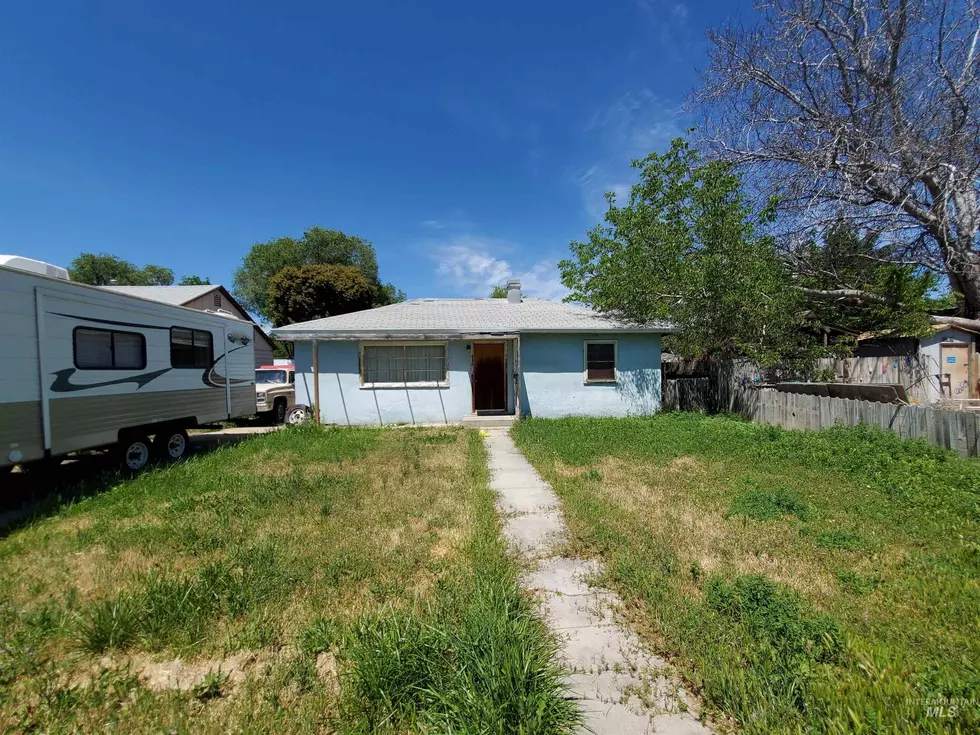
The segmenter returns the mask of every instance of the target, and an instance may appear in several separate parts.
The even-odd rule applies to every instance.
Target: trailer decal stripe
[[[76,372],[76,368],[69,368],[52,373],[57,377],[50,387],[52,392],[71,392],[106,386],[129,383],[136,383],[140,389],[146,384],[166,373],[171,371],[171,367],[134,376],[107,381],[82,385],[71,383],[70,378]]]
[[[57,312],[50,312],[51,314],[84,321],[121,326],[135,327],[148,329],[169,330],[170,326],[158,326],[145,324],[93,318],[76,315]]]

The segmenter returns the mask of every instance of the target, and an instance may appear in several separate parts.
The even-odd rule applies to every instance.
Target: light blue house
[[[278,339],[295,343],[296,402],[318,407],[322,423],[343,424],[453,423],[477,415],[584,416],[620,416],[649,414],[659,410],[661,390],[661,335],[672,330],[664,324],[626,325],[582,307],[542,300],[521,298],[519,281],[509,281],[507,299],[418,299],[383,307],[286,326],[272,331]]]

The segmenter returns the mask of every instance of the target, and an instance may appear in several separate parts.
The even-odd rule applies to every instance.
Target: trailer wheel
[[[122,439],[118,445],[120,463],[122,471],[132,474],[138,473],[146,467],[151,457],[151,443],[146,435],[132,435]]]
[[[189,446],[189,439],[186,431],[180,428],[161,431],[155,435],[152,448],[156,457],[163,461],[176,461],[186,456]]]

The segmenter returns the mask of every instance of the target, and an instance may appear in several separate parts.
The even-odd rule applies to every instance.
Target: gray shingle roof
[[[182,305],[221,287],[218,285],[188,285],[182,286],[104,286],[105,289],[155,301],[176,305]]]
[[[272,330],[272,334],[279,339],[298,341],[319,337],[369,334],[377,336],[407,334],[442,334],[548,332],[672,332],[674,328],[662,323],[652,323],[640,326],[627,324],[598,314],[587,308],[539,299],[524,298],[521,303],[513,304],[504,299],[443,299],[427,298],[290,325]]]

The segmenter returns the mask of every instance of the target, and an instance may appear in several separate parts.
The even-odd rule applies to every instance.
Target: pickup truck
[[[281,424],[285,422],[289,411],[295,404],[295,367],[291,364],[262,366],[256,369],[255,379],[256,399],[256,407],[259,417],[268,417],[272,423]]]

